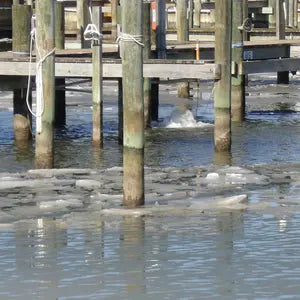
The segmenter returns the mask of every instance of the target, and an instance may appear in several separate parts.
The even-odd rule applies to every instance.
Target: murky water
[[[12,224],[0,224],[0,299],[203,299],[300,299],[300,267],[300,215],[298,210],[278,210],[277,207],[287,207],[290,200],[295,208],[300,200],[300,182],[287,183],[247,190],[251,204],[266,202],[270,204],[269,210],[257,210],[253,209],[218,212],[196,216],[132,217],[102,216],[88,207],[32,218],[21,218]],[[261,164],[266,165],[300,161],[300,114],[297,110],[299,93],[297,81],[288,87],[267,84],[258,79],[248,89],[252,100],[245,124],[234,126],[232,152],[229,160],[233,166]],[[105,103],[105,148],[101,151],[91,148],[91,110],[88,102],[80,106],[69,106],[67,113],[67,126],[57,130],[55,140],[55,168],[105,168],[122,165],[122,150],[117,141],[116,100]],[[178,129],[162,128],[158,123],[158,127],[146,133],[145,161],[147,166],[155,167],[210,166],[217,160],[213,153],[213,130],[211,126]],[[12,112],[8,110],[0,110],[0,166],[2,172],[20,172],[34,167],[34,145],[23,147],[13,143]],[[211,86],[202,88],[202,99],[191,101],[191,110],[198,121],[213,123],[212,104],[210,100]],[[165,101],[160,106],[160,123],[173,112],[174,105]],[[271,101],[277,105],[268,105],[267,97],[275,91],[276,95]],[[173,96],[173,90],[164,89],[164,94]],[[294,105],[281,106],[291,98]],[[9,209],[1,205],[1,212]],[[217,188],[219,195],[223,191]]]

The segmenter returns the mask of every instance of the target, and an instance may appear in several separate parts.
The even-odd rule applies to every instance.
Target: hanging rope
[[[30,35],[30,45],[29,62],[28,79],[27,83],[26,104],[28,109],[31,114],[37,119],[37,123],[36,130],[39,134],[42,130],[41,123],[41,117],[43,116],[45,107],[44,102],[43,87],[43,83],[42,64],[46,59],[54,53],[56,49],[54,48],[41,58],[36,64],[36,114],[32,110],[29,102],[29,98],[31,83],[31,75],[32,59],[33,45],[35,41],[36,50],[37,50],[38,57],[41,57],[40,51],[38,47],[36,36],[35,20],[35,16],[33,14],[32,21],[32,29]]]
[[[238,27],[239,30],[243,30],[247,32],[250,32],[252,30],[253,26],[251,18],[245,18],[241,26]]]
[[[84,32],[84,40],[90,41],[100,41],[102,38],[103,40],[103,34],[101,34],[97,28],[98,27],[94,24],[93,20],[91,4],[89,1],[89,9],[90,19],[91,23],[87,25],[87,26]]]

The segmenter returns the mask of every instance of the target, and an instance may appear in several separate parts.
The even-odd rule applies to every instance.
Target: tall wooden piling
[[[268,7],[272,9],[272,13],[269,14],[268,23],[269,21],[269,28],[275,28],[276,26],[276,1],[278,0],[268,0]]]
[[[189,28],[188,9],[187,11],[188,5],[188,1],[190,0],[177,0],[176,4],[177,26],[177,40],[181,42],[184,42],[189,40]],[[189,97],[189,82],[182,82],[177,85],[178,97],[187,98]]]
[[[92,41],[92,52],[93,68],[92,89],[93,111],[93,145],[99,147],[103,147],[103,78],[102,55],[102,39],[100,38]],[[102,25],[101,24],[101,18],[102,12],[101,7],[93,7],[93,20],[100,34]]]
[[[232,0],[225,1],[223,0],[216,0],[215,3],[216,16],[215,35],[216,40],[215,51],[215,63],[221,65],[221,78],[215,82],[214,103],[215,120],[214,133],[214,141],[215,151],[220,152],[230,151],[231,147],[231,55],[232,33]]]
[[[151,4],[149,3],[144,3],[144,18],[143,35],[144,39],[143,56],[143,60],[149,59],[151,55],[151,18],[150,14],[151,8]],[[144,124],[145,128],[146,128],[150,127],[151,119],[151,82],[150,78],[144,78]]]
[[[31,6],[27,5],[13,5],[12,8],[12,35],[13,41],[12,48],[14,53],[29,55],[30,49],[31,14],[32,14]],[[14,127],[14,136],[16,141],[28,141],[31,137],[31,117],[30,112],[28,106],[31,107],[31,89],[27,92],[26,87],[21,89],[15,89],[13,92],[13,99],[14,115],[13,119]],[[26,104],[26,95],[30,101]]]
[[[118,0],[111,0],[111,36],[113,40],[116,40],[117,36],[117,22]]]
[[[86,28],[86,27],[90,21],[90,15],[89,8],[88,3],[89,5],[89,0],[77,0],[77,38],[80,42],[81,44],[81,48],[90,48],[91,44],[90,41],[85,41],[84,38],[84,32]]]
[[[37,115],[36,150],[35,162],[37,168],[53,168],[53,131],[55,102],[55,57],[54,52],[55,48],[55,32],[54,28],[55,20],[55,10],[54,1],[42,0],[36,0],[36,42],[38,50],[37,53],[37,64],[41,69],[41,75],[37,72],[37,81],[40,85],[41,91],[37,87]]]
[[[288,14],[286,15],[288,15],[287,22],[288,27],[293,28],[295,27],[295,12],[296,14],[295,6],[295,0],[287,0],[286,5],[287,3],[287,10]],[[296,1],[298,2],[297,0]]]
[[[120,145],[123,145],[123,89],[122,78],[119,78],[118,81],[118,141]]]
[[[240,122],[244,120],[245,110],[245,95],[244,76],[240,75],[238,69],[241,65],[243,60],[243,31],[240,27],[243,23],[243,0],[233,0],[232,7],[232,60],[235,65],[235,72],[232,77],[231,98],[231,117],[232,121],[236,122]]]
[[[201,0],[195,0],[194,5],[194,27],[199,27],[197,28],[201,27]]]
[[[144,108],[143,104],[144,100],[143,95],[143,52],[141,43],[143,31],[143,0],[121,0],[122,14],[122,33],[127,35],[133,38],[129,41],[121,41],[122,54],[123,90],[124,119],[123,164],[123,202],[126,207],[136,207],[144,204]]]
[[[285,18],[284,13],[283,0],[276,0],[276,35],[277,39],[282,40],[286,39],[285,38]],[[277,75],[277,83],[280,84],[288,84],[289,82],[289,73],[288,71],[284,71],[282,72],[278,72]]]
[[[65,78],[56,78],[55,81],[56,90],[55,95],[55,125],[60,126],[65,125],[66,119],[66,115],[65,82]],[[64,2],[56,2],[55,7],[55,45],[56,49],[65,49],[65,27]]]

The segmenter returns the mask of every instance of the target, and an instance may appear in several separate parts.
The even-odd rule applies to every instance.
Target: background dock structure
[[[124,144],[124,204],[131,208],[143,204],[144,199],[143,159],[144,143],[144,127],[149,126],[151,118],[157,118],[158,106],[158,84],[160,79],[181,81],[194,80],[215,80],[215,127],[214,136],[216,152],[230,151],[231,143],[231,122],[242,122],[245,116],[245,76],[254,73],[278,72],[278,83],[288,83],[289,72],[300,70],[300,59],[290,57],[290,46],[300,46],[300,40],[296,39],[298,32],[298,1],[278,0],[274,1],[218,0],[208,2],[192,1],[178,1],[177,10],[182,9],[192,20],[178,24],[177,31],[170,29],[172,22],[172,8],[175,2],[159,0],[153,1],[131,0],[130,5],[115,0],[107,1],[101,0],[54,1],[55,5],[47,6],[46,11],[51,11],[51,15],[43,16],[48,0],[24,1],[14,0],[13,5],[11,1],[3,1],[1,13],[5,12],[6,27],[0,22],[1,38],[12,38],[12,51],[5,51],[10,47],[6,40],[0,54],[0,89],[14,90],[14,121],[15,139],[22,142],[31,140],[31,87],[27,81],[29,75],[38,77],[36,88],[39,92],[42,87],[37,113],[36,152],[36,167],[53,168],[53,141],[54,127],[66,122],[64,86],[66,78],[92,79],[93,123],[93,144],[100,149],[103,145],[103,109],[103,79],[113,79],[119,81],[119,139]],[[267,23],[270,28],[256,29],[274,35],[272,40],[268,39],[263,41],[253,38],[256,28],[249,22],[252,17],[255,26]],[[193,34],[201,34],[208,29],[215,34],[214,41],[192,41]],[[32,50],[31,29],[33,11],[36,16],[36,46]],[[187,27],[184,31],[185,38],[180,37],[178,42],[167,39],[170,33],[182,30],[182,24]],[[14,14],[11,33],[9,25],[9,14]],[[295,39],[285,39],[288,32],[293,32]],[[77,26],[70,27],[75,13]],[[94,26],[88,34],[84,31],[90,25]],[[207,10],[213,15],[208,23]],[[212,28],[208,28],[212,23],[217,24]]]

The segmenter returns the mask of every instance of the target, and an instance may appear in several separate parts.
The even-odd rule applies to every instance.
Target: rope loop
[[[239,30],[244,30],[242,31],[250,32],[252,30],[253,26],[253,24],[251,18],[245,18],[241,26],[238,27]]]
[[[134,42],[139,45],[139,46],[144,47],[144,44],[142,43],[143,37],[142,35],[133,35],[126,33],[124,33],[120,32],[118,37],[116,41],[118,43],[122,42],[120,41],[127,42]]]
[[[101,41],[99,40],[103,39],[103,34],[100,33],[97,28],[95,24],[88,24],[84,32],[84,39],[88,41],[90,40],[97,41]]]

